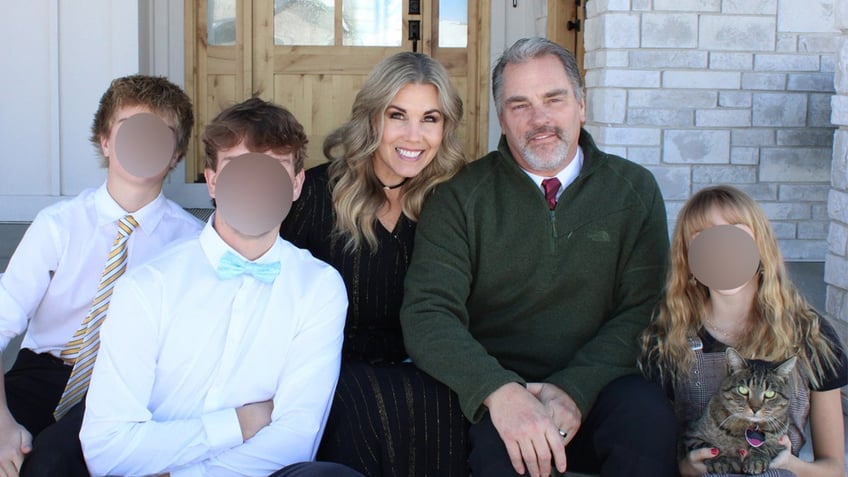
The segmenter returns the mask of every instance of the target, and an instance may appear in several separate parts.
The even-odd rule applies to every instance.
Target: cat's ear
[[[726,360],[731,374],[735,373],[748,367],[747,363],[743,357],[734,349],[730,347],[726,348]]]
[[[783,362],[775,368],[775,372],[779,375],[784,377],[788,377],[792,372],[795,366],[797,361],[797,357],[793,356]]]

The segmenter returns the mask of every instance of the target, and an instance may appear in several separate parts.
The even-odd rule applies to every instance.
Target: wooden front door
[[[221,109],[255,95],[285,106],[302,123],[309,137],[309,156],[307,167],[323,162],[322,143],[327,134],[348,119],[355,94],[376,62],[396,52],[416,50],[432,56],[444,64],[464,101],[465,113],[460,132],[466,152],[472,159],[481,156],[487,148],[489,2],[454,0],[195,0],[186,2],[186,89],[194,102],[197,118],[193,152],[187,162],[188,182],[202,181],[203,161],[198,133]]]
[[[583,71],[584,61],[584,54],[583,33],[585,29],[586,9],[586,0],[548,0],[547,5],[548,15],[546,25],[546,36],[564,47],[574,53],[581,71]]]

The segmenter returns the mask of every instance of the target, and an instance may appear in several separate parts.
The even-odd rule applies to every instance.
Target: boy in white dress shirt
[[[303,184],[306,136],[291,112],[256,97],[222,111],[204,132],[207,186],[217,210],[198,238],[177,245],[125,276],[114,291],[109,318],[102,330],[101,350],[92,378],[80,439],[92,475],[250,476],[356,476],[360,474],[338,464],[312,462],[324,428],[338,374],[347,300],[344,284],[335,269],[279,238],[279,226]]]
[[[14,337],[27,330],[14,367],[0,381],[0,476],[87,475],[78,436],[87,379],[81,366],[86,359],[91,364],[96,354],[96,326],[88,317],[106,317],[110,287],[125,268],[132,268],[157,254],[174,241],[197,235],[203,224],[162,194],[163,179],[185,155],[193,123],[192,107],[188,96],[177,86],[163,78],[136,75],[115,79],[102,97],[93,121],[91,141],[102,156],[107,172],[106,182],[98,188],[85,190],[75,198],[46,207],[34,219],[10,261],[0,283],[0,349],[4,349]],[[121,236],[126,233],[114,268],[106,265]],[[68,380],[78,362],[82,378],[72,390]],[[91,343],[94,350],[83,361],[80,344]]]

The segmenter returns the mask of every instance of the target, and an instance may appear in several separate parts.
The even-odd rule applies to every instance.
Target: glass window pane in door
[[[343,45],[350,46],[400,46],[402,42],[402,8],[403,2],[399,0],[344,0],[343,7]]]
[[[335,38],[335,0],[274,0],[274,41],[276,45],[306,45],[333,46]]]
[[[463,48],[467,47],[468,25],[468,4],[466,0],[439,0],[439,47],[454,47]]]
[[[207,0],[207,44],[221,46],[230,46],[236,44],[236,0]]]

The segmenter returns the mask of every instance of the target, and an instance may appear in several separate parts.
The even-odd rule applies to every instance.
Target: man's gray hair
[[[582,77],[576,59],[573,54],[561,46],[547,39],[539,37],[519,39],[502,54],[494,67],[492,75],[492,92],[498,116],[502,113],[503,103],[502,93],[503,87],[503,71],[507,65],[519,63],[549,55],[555,56],[562,64],[570,80],[577,101],[582,101],[584,95]]]

